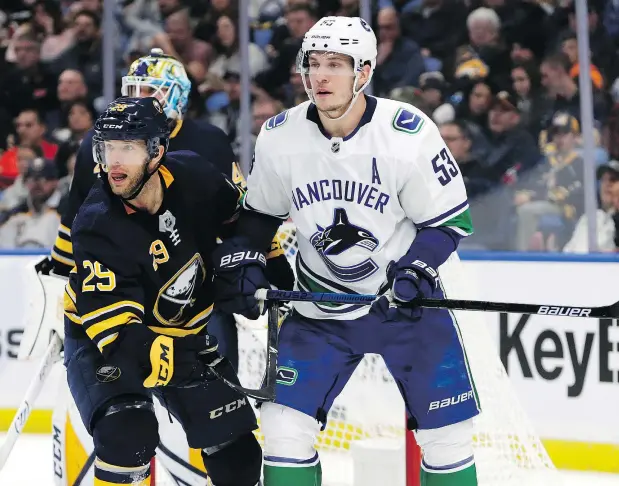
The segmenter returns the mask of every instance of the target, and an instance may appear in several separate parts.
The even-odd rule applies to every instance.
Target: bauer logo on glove
[[[232,268],[242,264],[246,264],[252,261],[257,261],[266,267],[266,259],[265,255],[261,252],[255,251],[242,251],[240,252],[236,252],[232,254],[228,254],[223,256],[220,261],[220,268],[223,269],[228,268]]]

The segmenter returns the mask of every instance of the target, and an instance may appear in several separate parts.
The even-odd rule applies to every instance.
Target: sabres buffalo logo
[[[337,278],[345,282],[354,282],[366,278],[378,270],[378,265],[370,258],[366,259],[360,263],[350,266],[343,266],[336,263],[337,257],[345,253],[352,248],[357,246],[372,252],[378,247],[379,241],[371,232],[350,222],[344,208],[335,209],[332,224],[324,228],[317,224],[317,232],[311,237],[310,241],[326,265]]]
[[[193,258],[180,269],[166,284],[160,291],[155,305],[153,314],[159,322],[167,326],[179,327],[186,323],[187,319],[187,311],[192,308],[196,300],[195,295],[196,291],[203,283],[206,277],[206,273],[202,259],[200,255],[196,253]]]

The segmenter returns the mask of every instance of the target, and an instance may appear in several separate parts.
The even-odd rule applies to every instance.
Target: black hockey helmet
[[[140,184],[132,194],[124,199],[129,200],[135,198],[156,170],[149,171],[148,162],[159,156],[159,148],[163,146],[165,155],[169,146],[170,128],[167,117],[160,102],[154,97],[137,98],[121,97],[113,101],[95,122],[92,144],[93,157],[96,163],[102,167],[103,171],[107,172],[106,150],[105,146],[107,141],[145,141],[148,159],[144,161],[144,173]]]
[[[111,103],[106,110],[97,120],[94,127],[95,133],[93,140],[93,150],[98,142],[112,140],[144,140],[147,145],[147,152],[150,158],[157,157],[159,145],[163,145],[166,152],[169,143],[170,129],[167,118],[159,101],[153,97],[138,98],[120,97]],[[105,165],[100,153],[94,153],[95,162]]]

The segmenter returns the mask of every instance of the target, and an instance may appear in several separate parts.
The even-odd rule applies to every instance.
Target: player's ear
[[[158,155],[150,161],[153,166],[155,166],[160,163],[162,158],[163,158],[165,150],[163,146],[161,145],[159,145],[158,150]]]
[[[363,86],[368,82],[370,75],[371,68],[369,64],[365,64],[362,69],[362,70],[359,75],[358,86],[359,88]]]

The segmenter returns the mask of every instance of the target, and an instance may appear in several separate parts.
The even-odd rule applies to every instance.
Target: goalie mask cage
[[[380,356],[368,354],[357,368],[350,381],[329,412],[327,426],[315,442],[323,464],[323,485],[328,486],[367,486],[371,484],[390,486],[418,486],[421,456],[412,432],[406,431],[405,408],[397,387]],[[496,351],[496,346],[486,328],[489,313],[456,311],[455,315],[478,393],[482,413],[474,419],[475,427],[473,441],[480,486],[552,486],[561,484],[559,476],[521,406]],[[255,322],[238,317],[240,364],[239,377],[244,386],[255,388],[260,386],[265,367],[266,355],[266,317]],[[453,256],[440,270],[443,285],[450,298],[475,298],[475,277],[467,274],[457,257]],[[289,260],[293,263],[297,253],[295,229],[291,223],[284,223],[277,235]],[[262,434],[258,430],[258,437],[262,441]]]

